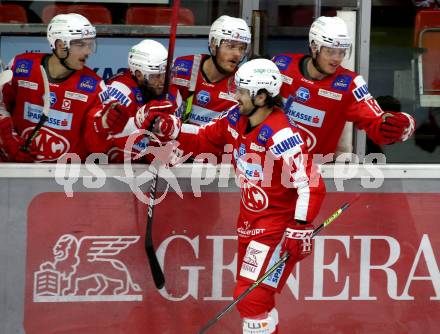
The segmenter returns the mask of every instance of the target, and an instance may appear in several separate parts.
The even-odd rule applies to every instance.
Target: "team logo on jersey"
[[[34,140],[32,145],[36,145],[36,150],[38,153],[35,158],[36,161],[54,161],[58,159],[70,150],[70,143],[65,137],[60,134],[55,132],[48,128],[49,127],[44,126],[40,130],[38,134]],[[24,130],[22,134],[24,138],[27,138],[32,132],[35,126],[33,126]],[[46,121],[45,125],[48,123]]]
[[[338,75],[333,82],[332,81],[331,87],[338,90],[345,91],[349,88],[350,82],[351,84],[352,79],[350,76],[346,75]]]
[[[51,108],[55,103],[56,105],[57,99],[57,97],[55,92],[50,92],[50,104]]]
[[[177,75],[185,76],[189,77],[191,72],[192,64],[193,62],[190,60],[189,60],[180,59],[176,60],[173,70]]]
[[[270,147],[271,152],[274,153],[275,156],[279,156],[286,152],[293,150],[296,147],[302,144],[303,144],[303,142],[301,136],[297,133],[296,133],[291,136],[277,143]]]
[[[77,85],[77,89],[91,93],[95,91],[96,89],[97,83],[98,83],[96,79],[89,76],[82,75],[84,76],[81,76],[79,81]]]
[[[20,59],[15,62],[14,76],[17,77],[29,77],[31,73],[32,65],[33,67],[33,62],[32,60],[24,59]]]
[[[201,106],[206,106],[210,101],[210,93],[206,91],[202,90],[203,91],[198,92],[196,97],[197,101],[197,104]]]
[[[310,98],[310,93],[309,89],[302,87],[300,87],[296,92],[296,100],[297,100],[303,103],[307,102]]]
[[[268,206],[269,201],[267,195],[263,189],[255,184],[251,181],[246,178],[243,174],[239,174],[239,182],[241,190],[241,196],[242,202],[245,208],[250,211],[255,212],[260,212],[266,209]]]
[[[239,111],[238,107],[236,107],[229,111],[227,118],[230,124],[235,126],[237,123],[240,117]]]
[[[271,136],[273,132],[273,130],[267,125],[263,125],[263,126],[257,136],[257,142],[262,145],[265,145]]]
[[[290,63],[291,63],[292,59],[291,57],[283,55],[278,55],[280,56],[276,56],[273,60],[274,63],[276,64],[280,71],[286,70]]]

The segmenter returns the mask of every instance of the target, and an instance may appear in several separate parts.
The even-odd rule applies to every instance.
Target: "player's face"
[[[237,101],[239,106],[239,110],[240,114],[245,115],[247,115],[253,110],[254,106],[250,95],[249,90],[242,88],[237,88],[234,97]]]
[[[166,73],[161,73],[163,74],[150,74],[148,79],[147,86],[151,91],[153,91],[156,96],[158,96],[162,94],[164,88],[165,74]]]
[[[331,48],[322,46],[320,51],[317,56],[317,60],[318,64],[323,71],[324,72],[330,75],[335,73],[337,69],[341,64],[346,54],[347,50],[339,48]]]
[[[227,40],[222,40],[219,47],[217,49],[216,59],[218,64],[221,68],[227,72],[232,73],[237,67],[245,55],[247,48],[247,44],[242,42]]]
[[[79,70],[83,69],[86,63],[87,58],[96,51],[96,39],[81,39],[79,40],[72,40],[70,43],[69,54],[66,60],[66,62],[71,69]]]

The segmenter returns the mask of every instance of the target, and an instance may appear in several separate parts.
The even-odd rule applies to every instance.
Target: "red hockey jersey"
[[[357,128],[365,130],[368,136],[377,143],[381,144],[383,139],[379,130],[383,112],[374,98],[370,94],[366,83],[363,77],[340,66],[334,74],[318,81],[312,81],[305,78],[300,71],[300,61],[306,55],[285,53],[275,56],[273,60],[279,68],[283,78],[283,83],[280,94],[283,99],[284,109],[289,118],[300,128],[305,132],[307,144],[311,154],[323,154],[334,153],[346,121],[352,121]]]
[[[109,79],[107,83],[110,96],[113,100],[118,100],[121,104],[120,108],[127,108],[128,113],[132,116],[124,129],[121,133],[111,136],[107,139],[108,145],[106,150],[110,162],[115,162],[122,163],[124,160],[124,153],[128,137],[132,134],[138,131],[134,124],[134,118],[138,109],[148,101],[145,101],[141,91],[137,83],[133,78],[129,70],[120,73]],[[147,137],[144,136],[135,141],[135,142],[127,152],[128,152],[134,157],[148,146],[149,141]]]
[[[290,124],[282,110],[277,108],[259,125],[247,132],[248,117],[240,115],[239,111],[236,106],[208,125],[199,128],[196,135],[192,125],[183,125],[181,133],[177,138],[184,152],[193,152],[194,156],[203,152],[209,152],[219,156],[224,151],[225,145],[233,146],[227,152],[232,150],[234,166],[241,190],[240,212],[237,223],[237,231],[240,242],[248,242],[253,239],[268,235],[275,235],[281,238],[287,224],[295,219],[311,221],[316,217],[325,193],[325,186],[319,174],[312,164],[312,159],[308,159],[306,146],[298,130]]]
[[[199,125],[207,124],[213,119],[219,117],[221,113],[235,105],[237,101],[228,93],[230,84],[233,83],[234,75],[225,78],[218,82],[212,83],[206,81],[203,76],[201,68],[203,63],[211,56],[205,54],[201,55],[192,55],[177,58],[174,62],[172,75],[172,84],[169,89],[170,99],[175,101],[177,105],[177,110],[176,114],[180,119],[186,110],[186,101],[191,94],[190,90],[191,78],[197,79],[194,92],[191,111],[188,119],[188,123]],[[192,71],[198,72],[192,76]]]
[[[108,99],[108,94],[104,82],[89,68],[85,67],[82,71],[76,71],[65,80],[58,82],[50,82],[50,107],[48,119],[32,143],[31,150],[37,154],[35,161],[55,161],[67,153],[77,153],[81,159],[85,159],[87,152],[85,142],[91,134],[87,133],[86,126],[86,119],[90,109]],[[13,78],[10,84],[6,84],[3,88],[3,97],[7,111],[11,114],[14,126],[18,134],[26,139],[32,132],[42,115],[43,105],[44,86],[40,66],[46,54],[35,53],[19,54],[13,59],[11,68],[13,72]]]

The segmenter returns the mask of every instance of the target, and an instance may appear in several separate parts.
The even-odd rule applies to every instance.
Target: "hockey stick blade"
[[[44,124],[47,121],[50,107],[50,91],[49,84],[46,72],[43,66],[40,64],[40,68],[42,76],[44,88],[43,103],[43,109],[39,121],[35,127],[32,132],[26,140],[24,144],[20,149],[24,152],[28,152],[30,146],[32,142],[38,134],[41,128]]]
[[[206,323],[198,332],[198,334],[203,334],[213,325],[219,320],[227,313],[239,302],[262,283],[262,282],[274,272],[283,264],[288,260],[289,256],[286,251],[275,264],[271,267],[257,280],[246,290],[241,294],[232,302],[228,305],[222,310],[213,318]],[[316,236],[323,228],[327,226],[335,220],[351,205],[357,200],[359,199],[360,195],[358,195],[350,202],[345,203],[338,209],[329,217],[317,228],[312,232],[312,237]]]

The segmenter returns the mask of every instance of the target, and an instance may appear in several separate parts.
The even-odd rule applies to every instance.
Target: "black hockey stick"
[[[206,323],[199,331],[198,334],[203,334],[213,325],[227,313],[239,302],[262,283],[262,282],[274,272],[284,263],[289,259],[289,255],[286,251],[275,264],[271,267],[257,280],[246,290],[241,294],[232,302],[228,305],[213,318]],[[361,196],[358,195],[350,202],[345,203],[329,217],[318,227],[313,231],[312,237],[316,236],[322,229],[331,223],[339,217],[342,213]]]
[[[162,289],[165,284],[165,279],[163,271],[158,261],[152,238],[152,234],[153,214],[155,202],[157,187],[159,172],[159,165],[154,173],[150,189],[147,219],[145,242],[145,248],[154,282],[157,289]],[[164,86],[164,93],[167,95],[173,58],[175,44],[177,23],[178,19],[178,13],[180,6],[180,0],[174,0],[173,3],[170,32],[170,36],[168,49],[168,53]]]
[[[32,142],[38,134],[41,128],[47,120],[50,108],[50,91],[49,84],[46,72],[43,66],[40,65],[44,88],[43,103],[43,108],[42,113],[39,120],[37,124],[30,135],[29,135],[21,149],[24,152],[28,152],[30,146]]]

